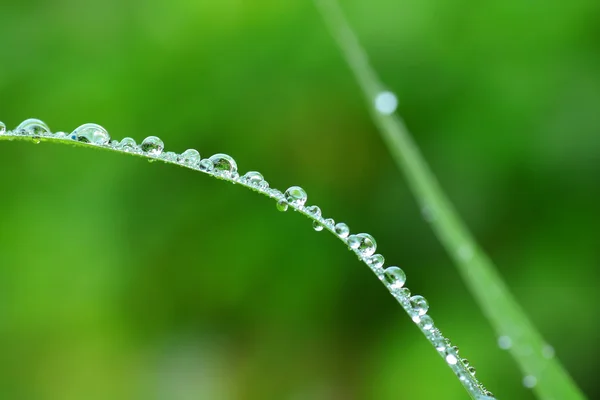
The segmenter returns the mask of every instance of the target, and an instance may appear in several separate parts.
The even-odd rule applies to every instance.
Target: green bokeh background
[[[0,147],[0,355],[0,398],[21,400],[128,399],[257,399],[312,400],[463,399],[467,396],[453,374],[368,269],[330,235],[313,232],[308,221],[297,214],[276,212],[273,202],[244,189],[187,170],[109,153],[54,145],[1,142]],[[501,399],[533,399],[511,357],[496,346],[496,337],[426,223],[372,124],[357,86],[311,1],[237,0],[207,1],[0,1],[0,119],[11,129],[30,116],[45,120],[53,130],[69,131],[88,121],[104,125],[115,138],[160,135],[169,151],[197,148],[204,157],[222,151],[235,157],[242,172],[259,169],[274,187],[303,186],[328,217],[347,222],[353,231],[372,232],[389,265],[398,264],[408,273],[408,287],[430,299],[432,317],[477,368],[480,379]],[[600,162],[600,2],[596,0],[525,2],[350,0],[342,4],[382,78],[399,97],[399,109],[451,199],[497,265],[512,290],[587,395],[598,399],[598,321]]]

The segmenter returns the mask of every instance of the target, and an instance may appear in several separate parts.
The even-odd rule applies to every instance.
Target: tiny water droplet
[[[422,206],[421,211],[423,218],[428,222],[432,222],[436,220],[436,214],[434,210],[430,205],[426,203]]]
[[[501,349],[506,350],[510,349],[512,346],[512,340],[509,336],[503,335],[505,336],[500,336],[498,339],[498,345]]]
[[[233,178],[235,174],[237,174],[238,169],[237,164],[234,159],[230,156],[226,154],[219,153],[214,155],[209,158],[212,162],[214,166],[214,170],[215,175],[221,176],[227,178]]]
[[[418,323],[421,328],[425,330],[429,330],[433,329],[434,325],[433,320],[430,316],[426,315],[424,315],[420,317],[420,321]]]
[[[444,337],[443,336],[439,336],[439,337],[434,338],[433,343],[435,347],[438,351],[444,351],[446,348],[446,342]]]
[[[2,122],[0,120],[0,134],[4,134],[6,131],[6,125]]]
[[[87,123],[78,127],[72,132],[77,135],[78,141],[98,145],[104,145],[108,144],[110,140],[110,136],[106,130],[102,126],[95,124],[91,123]]]
[[[322,213],[320,208],[317,206],[310,206],[305,208],[305,210],[311,215],[318,218],[319,217],[321,217]]]
[[[522,382],[524,387],[528,388],[532,388],[535,387],[537,383],[537,379],[536,377],[531,375],[528,375],[524,377]]]
[[[335,224],[335,223],[334,219],[330,218],[328,218],[324,220],[324,224],[330,229],[333,229]]]
[[[214,166],[213,162],[209,159],[202,159],[199,164],[199,169],[206,172],[211,172],[214,170]]]
[[[164,148],[164,142],[159,138],[155,136],[149,136],[142,141],[141,146],[141,150],[151,156],[157,157],[163,152]]]
[[[289,204],[291,204],[297,207],[303,207],[307,200],[307,194],[304,189],[298,186],[292,186],[285,191],[284,195]]]
[[[19,133],[29,135],[40,135],[47,134],[51,133],[50,129],[43,121],[34,118],[30,118],[22,122],[16,129]]]
[[[458,248],[457,253],[458,257],[464,261],[469,261],[473,258],[474,254],[473,248],[468,244],[463,244]]]
[[[177,162],[179,158],[179,156],[177,153],[169,151],[170,152],[163,152],[160,156],[161,159],[170,162]]]
[[[314,221],[313,224],[313,229],[316,231],[322,231],[324,228],[322,224],[318,221]]]
[[[406,276],[403,270],[395,266],[385,268],[384,273],[384,280],[387,285],[393,290],[397,290],[402,288],[406,281]]]
[[[547,344],[543,346],[542,351],[542,356],[547,359],[550,359],[554,357],[555,355],[555,350],[553,347],[553,346]]]
[[[138,151],[137,143],[134,139],[129,137],[124,137],[119,143],[116,147],[120,150],[126,152],[132,153]]]
[[[372,269],[377,271],[381,269],[384,264],[385,259],[384,258],[381,254],[376,254],[370,257],[369,257],[365,260],[369,267]]]
[[[270,197],[278,199],[280,199],[284,197],[282,192],[277,189],[272,188],[267,191]]]
[[[347,241],[350,248],[354,250],[358,254],[363,257],[368,257],[375,253],[377,245],[375,240],[370,234],[364,233],[360,233],[358,234],[349,236]]]
[[[396,109],[398,105],[398,101],[396,95],[389,91],[383,91],[378,94],[375,99],[375,106],[376,110],[385,115],[389,115],[393,113]]]
[[[468,372],[472,375],[475,375],[476,374],[476,370],[474,366],[470,366],[467,368]]]
[[[185,151],[178,157],[178,162],[181,164],[192,167],[197,167],[199,163],[201,158],[200,154],[197,150],[193,149],[189,149]]]
[[[287,211],[288,207],[288,204],[286,200],[284,199],[280,199],[276,204],[277,209],[282,212]]]
[[[415,295],[410,298],[410,302],[414,312],[421,316],[426,314],[429,308],[429,305],[427,301],[423,296],[419,295]]]
[[[335,231],[338,236],[342,238],[347,238],[349,234],[350,231],[348,225],[342,222],[341,222],[335,225]]]

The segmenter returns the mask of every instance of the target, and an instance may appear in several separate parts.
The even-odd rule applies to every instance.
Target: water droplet
[[[547,344],[543,346],[542,351],[542,356],[547,359],[550,359],[554,357],[555,355],[555,350],[553,347],[553,346]]]
[[[421,316],[426,314],[429,308],[429,305],[427,301],[423,296],[419,295],[415,295],[410,298],[410,302],[414,312]]]
[[[184,165],[192,167],[197,167],[199,163],[201,158],[200,154],[197,150],[193,149],[189,149],[185,151],[178,157],[178,162]]]
[[[443,351],[446,349],[447,345],[445,338],[443,336],[439,336],[439,337],[434,338],[433,343],[435,347],[438,351]]]
[[[474,254],[473,249],[469,244],[463,244],[458,248],[457,253],[458,257],[464,261],[470,261],[473,257]]]
[[[458,359],[455,354],[452,353],[454,352],[448,352],[449,348],[448,350],[447,348],[447,353],[445,358],[447,363],[451,365],[456,365],[458,361]]]
[[[179,155],[174,152],[168,151],[170,152],[163,152],[160,156],[161,159],[170,162],[177,162],[179,158]]]
[[[396,95],[389,91],[383,91],[378,94],[375,99],[375,106],[376,110],[385,115],[389,115],[393,113],[396,109],[398,105],[398,101]]]
[[[138,151],[138,147],[136,141],[132,138],[128,137],[124,137],[119,143],[116,147],[117,148],[122,151],[131,153],[136,152]]]
[[[322,213],[320,208],[317,206],[310,206],[305,208],[305,210],[311,215],[318,218],[321,217]]]
[[[141,150],[151,156],[157,157],[163,152],[164,148],[164,142],[159,138],[155,136],[150,136],[145,138],[141,144]]]
[[[421,211],[422,215],[426,222],[432,222],[436,220],[436,214],[434,210],[429,204],[426,203],[422,206]]]
[[[509,336],[503,335],[505,336],[500,336],[498,339],[498,345],[501,349],[506,350],[510,349],[512,346],[512,340]]]
[[[2,122],[0,120],[0,134],[4,134],[6,131],[6,125]]]
[[[87,143],[91,143],[97,145],[104,145],[108,144],[110,140],[110,136],[106,130],[102,126],[95,124],[91,123],[87,123],[78,127],[72,132],[77,135],[79,141]]]
[[[476,374],[476,370],[474,366],[468,366],[467,368],[468,372],[472,375],[475,375]]]
[[[307,200],[307,194],[304,189],[298,186],[292,186],[285,191],[284,195],[289,204],[293,205],[297,207],[303,207]]]
[[[395,266],[385,268],[384,273],[384,280],[387,285],[393,290],[397,290],[402,288],[406,281],[406,276],[403,270]]]
[[[235,161],[230,155],[224,154],[219,153],[214,155],[209,158],[214,165],[214,171],[215,175],[216,175],[228,178],[233,178],[237,173],[238,169],[237,165]]]
[[[363,233],[358,234],[349,236],[347,240],[349,247],[355,251],[358,254],[364,257],[370,256],[375,253],[377,245],[375,239],[369,234]]]
[[[335,225],[335,231],[338,236],[342,238],[347,238],[348,236],[350,231],[348,225],[342,222]]]
[[[421,328],[425,330],[429,330],[433,329],[434,325],[433,320],[430,316],[426,315],[424,315],[420,317],[420,321],[418,323]]]
[[[284,199],[280,199],[276,204],[277,209],[280,211],[287,211],[288,207],[288,204],[286,200]]]
[[[536,376],[528,375],[524,377],[522,382],[523,384],[526,388],[532,388],[536,386],[537,382]]]
[[[322,231],[324,228],[322,224],[318,221],[314,221],[313,224],[313,229],[316,231]]]
[[[19,133],[29,135],[42,135],[51,133],[50,128],[42,121],[38,119],[31,118],[24,121],[19,125],[16,129]]]
[[[370,257],[369,257],[365,260],[369,267],[374,270],[380,270],[384,264],[384,257],[380,254],[376,254]]]
[[[253,186],[263,190],[268,188],[269,186],[268,182],[264,178],[262,174],[256,171],[248,171],[241,179],[241,181],[251,186]]]
[[[332,218],[328,218],[324,220],[325,225],[330,229],[333,229],[335,224],[335,222]]]
[[[199,169],[206,172],[212,172],[214,168],[214,166],[213,162],[209,159],[202,159],[199,164]]]
[[[284,197],[282,192],[277,189],[272,188],[267,191],[270,197],[278,199],[280,199]]]

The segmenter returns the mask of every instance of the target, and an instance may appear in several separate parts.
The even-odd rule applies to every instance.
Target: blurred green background
[[[0,147],[1,192],[0,253],[0,399],[170,399],[282,399],[286,400],[367,399],[466,399],[466,394],[452,373],[368,269],[330,235],[314,232],[306,218],[277,212],[271,201],[238,187],[178,168],[109,153],[53,145],[1,142]],[[533,399],[509,354],[497,348],[495,336],[426,223],[369,118],[359,90],[311,1],[237,0],[207,1],[0,1],[0,119],[11,129],[28,117],[42,118],[55,131],[70,131],[86,121],[106,126],[114,138],[160,135],[169,151],[197,148],[203,156],[224,152],[235,156],[241,171],[260,170],[275,188],[302,185],[327,216],[348,223],[352,230],[373,233],[389,265],[399,264],[408,274],[408,287],[430,299],[432,317],[477,368],[479,378],[501,399]],[[599,398],[598,318],[600,162],[600,3],[596,0],[522,2],[348,0],[344,8],[382,78],[399,97],[399,109],[450,197],[498,266],[512,290],[589,398]]]

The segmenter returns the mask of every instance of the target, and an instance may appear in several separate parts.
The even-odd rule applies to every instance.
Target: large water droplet
[[[234,159],[230,156],[226,154],[215,154],[208,159],[213,162],[214,168],[214,174],[229,178],[234,178],[237,174],[238,168],[236,163]]]
[[[377,245],[375,240],[370,234],[364,233],[349,236],[347,240],[349,247],[355,251],[358,254],[364,257],[370,256],[375,253]]]
[[[393,113],[397,108],[398,102],[397,98],[395,94],[389,91],[383,91],[378,94],[375,99],[375,106],[376,110],[385,115],[389,115]]]
[[[298,186],[292,186],[285,191],[284,195],[289,204],[293,205],[297,207],[303,207],[307,200],[307,194],[304,189]]]
[[[342,222],[335,225],[335,231],[338,236],[342,238],[347,238],[348,236],[350,231],[348,225]]]
[[[193,167],[197,167],[199,163],[201,158],[200,154],[197,150],[193,149],[189,149],[185,151],[178,157],[179,164],[180,163],[187,166]]]
[[[313,229],[316,231],[322,231],[324,228],[322,224],[318,221],[314,221],[313,224]]]
[[[384,280],[387,285],[393,290],[397,290],[402,288],[406,281],[406,276],[403,270],[395,266],[385,268],[384,273]]]
[[[421,316],[426,314],[429,308],[429,305],[427,301],[423,296],[419,295],[415,295],[410,298],[410,302],[414,312],[418,315]]]
[[[50,128],[42,121],[38,119],[31,118],[24,121],[20,124],[16,129],[19,133],[29,135],[40,135],[47,134],[51,133]]]
[[[110,136],[106,130],[101,126],[96,124],[90,123],[82,125],[73,131],[73,134],[76,134],[78,138],[78,141],[100,145],[104,145],[108,144],[110,140]]]
[[[164,142],[159,138],[155,136],[150,136],[145,138],[141,144],[141,150],[151,156],[157,157],[163,152],[164,148]]]
[[[138,147],[136,142],[133,138],[127,137],[125,137],[120,141],[116,147],[118,149],[122,151],[131,153],[136,152],[138,151]]]
[[[6,131],[6,125],[2,122],[0,120],[0,134],[4,134]]]

